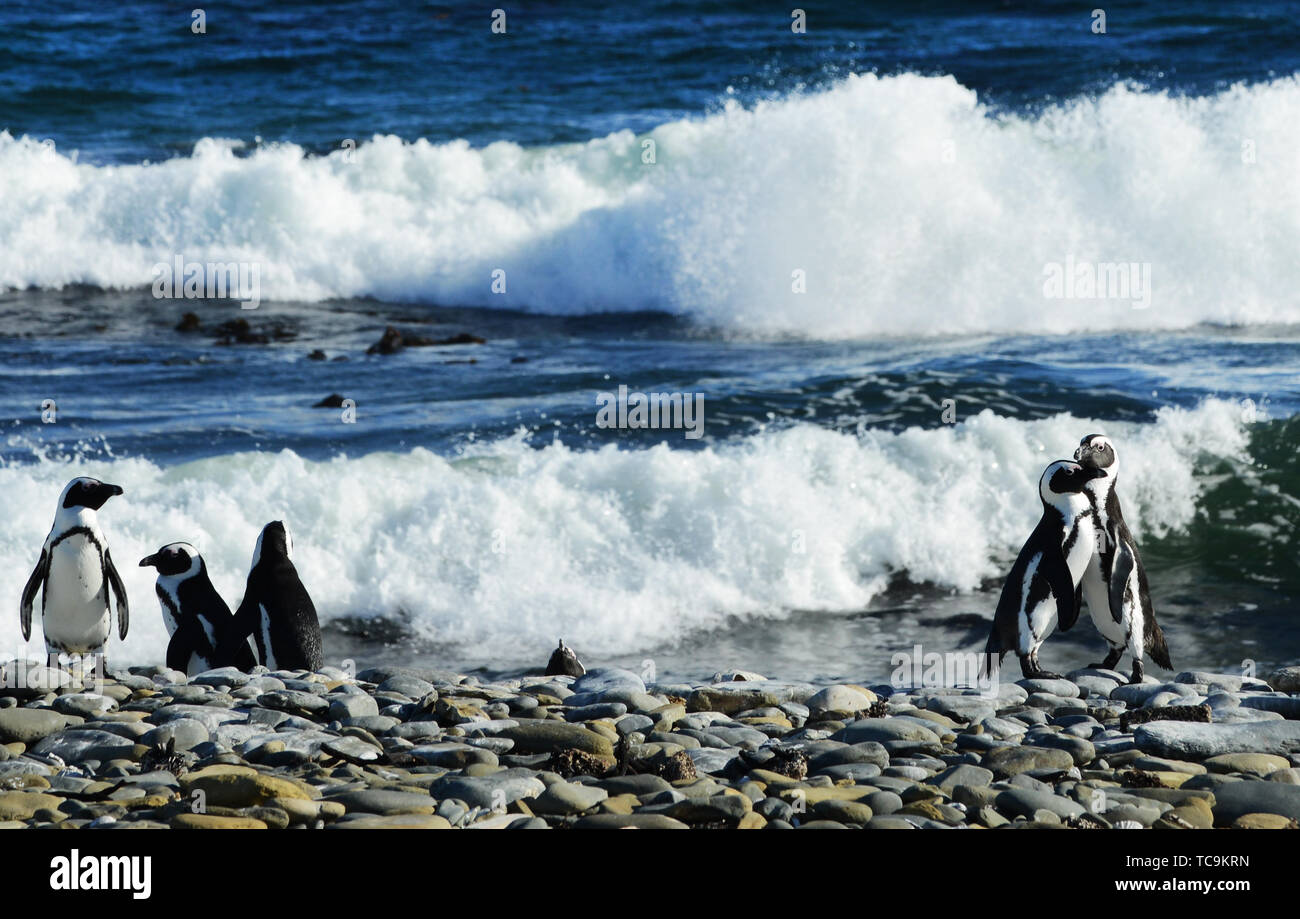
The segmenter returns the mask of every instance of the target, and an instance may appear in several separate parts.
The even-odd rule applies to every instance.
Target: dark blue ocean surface
[[[1106,6],[1105,34],[1094,34],[1091,7],[1063,2],[805,4],[807,31],[796,35],[788,9],[744,3],[649,2],[626,6],[586,2],[528,3],[506,8],[506,33],[492,32],[492,6],[395,2],[226,2],[206,8],[206,33],[195,35],[190,11],[161,1],[112,4],[5,4],[0,19],[0,129],[53,140],[98,162],[132,162],[186,154],[202,136],[292,142],[321,153],[378,133],[440,141],[464,138],[477,145],[505,139],[528,145],[580,142],[624,128],[639,132],[682,116],[699,114],[732,95],[745,101],[820,87],[852,73],[951,75],[992,103],[1014,108],[1033,107],[1133,81],[1153,89],[1196,95],[1294,73],[1300,28],[1293,3],[1125,3]]]

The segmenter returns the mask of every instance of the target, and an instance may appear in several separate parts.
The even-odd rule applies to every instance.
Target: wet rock
[[[29,746],[62,729],[70,723],[70,719],[56,711],[48,709],[16,708],[0,709],[0,743],[20,743]]]
[[[565,646],[564,642],[560,638],[558,646],[549,658],[545,671],[545,675],[565,675],[577,677],[583,676],[587,671],[573,650]]]
[[[1177,759],[1201,760],[1222,754],[1235,753],[1263,753],[1284,756],[1300,752],[1300,722],[1288,721],[1236,724],[1200,723],[1167,721],[1151,723],[1139,726],[1134,733],[1134,741],[1138,748],[1146,752]]]
[[[1074,766],[1074,760],[1070,752],[1044,747],[1009,747],[990,750],[982,760],[982,765],[993,772],[998,778],[1007,778],[1022,773],[1037,770],[1047,770],[1065,772]]]
[[[312,405],[313,408],[343,408],[347,399],[344,395],[336,393],[331,393]]]
[[[554,782],[543,793],[530,803],[530,807],[536,814],[547,815],[574,815],[589,811],[608,797],[608,791],[598,787],[567,782]]]
[[[1228,783],[1215,791],[1214,818],[1216,826],[1229,826],[1240,817],[1250,814],[1269,814],[1281,816],[1291,820],[1300,819],[1300,786],[1264,781],[1247,781]]]

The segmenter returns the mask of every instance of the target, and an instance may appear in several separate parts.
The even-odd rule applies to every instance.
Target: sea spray
[[[326,624],[342,617],[384,618],[420,638],[500,660],[550,648],[559,634],[594,655],[629,653],[740,618],[789,616],[793,610],[861,611],[900,573],[913,583],[969,592],[1000,576],[1038,517],[1036,482],[1046,462],[1070,455],[1082,434],[1102,430],[1125,447],[1122,491],[1126,515],[1142,541],[1193,525],[1209,470],[1226,461],[1243,461],[1248,435],[1237,403],[1213,399],[1193,410],[1165,409],[1150,423],[1108,423],[1064,414],[1028,422],[986,411],[950,426],[845,434],[803,423],[694,451],[668,448],[575,450],[556,442],[538,447],[521,436],[476,445],[457,458],[422,450],[310,461],[290,451],[230,454],[165,468],[137,458],[88,462],[66,458],[0,465],[0,488],[11,511],[0,525],[0,596],[18,597],[48,528],[51,499],[74,472],[108,475],[131,495],[105,524],[117,556],[139,559],[169,539],[200,540],[213,582],[232,605],[241,598],[251,549],[266,519],[288,519],[296,532],[295,563]],[[123,565],[128,591],[142,607],[116,660],[156,663],[167,636],[160,617],[145,604],[154,589],[147,570]],[[16,617],[0,617],[0,651],[21,658],[39,646],[23,647]]]
[[[1300,226],[1293,158],[1284,152],[1300,148],[1300,83],[1294,76],[1189,98],[1117,84],[1096,97],[1075,97],[1031,114],[997,112],[950,76],[865,74],[817,90],[666,122],[642,137],[625,130],[583,143],[531,148],[504,141],[482,147],[376,135],[351,150],[313,157],[294,144],[267,144],[242,157],[227,140],[202,139],[188,156],[143,165],[97,166],[50,150],[36,139],[0,133],[0,289],[88,284],[109,288],[146,287],[152,266],[183,252],[188,260],[261,264],[264,299],[308,301],[353,296],[566,314],[653,309],[679,314],[743,335],[802,334],[816,337],[1190,327],[1199,323],[1300,322],[1300,261],[1293,257]],[[1064,261],[1150,265],[1149,309],[1133,309],[1132,299],[1052,300],[1043,295],[1043,266]],[[641,162],[644,139],[655,141],[655,164]],[[1260,153],[1243,159],[1241,138]]]

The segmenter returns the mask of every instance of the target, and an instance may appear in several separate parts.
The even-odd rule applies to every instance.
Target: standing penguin
[[[991,673],[1007,651],[1013,650],[1019,655],[1023,676],[1027,679],[1060,678],[1057,674],[1042,670],[1037,659],[1038,648],[1056,625],[1064,632],[1076,622],[1080,608],[1079,583],[1096,543],[1091,507],[1084,491],[1087,483],[1103,473],[1069,461],[1057,461],[1048,466],[1040,478],[1039,491],[1044,514],[1020,552],[1004,584],[986,647],[985,669]]]
[[[236,624],[217,653],[224,658],[249,636],[253,637],[260,662],[270,669],[317,670],[322,666],[322,640],[315,608],[291,561],[292,539],[284,523],[276,520],[266,525],[259,536],[243,599],[235,615]]]
[[[585,674],[586,670],[574,651],[565,645],[561,638],[557,647],[550,657],[544,675],[567,675],[577,677]]]
[[[111,628],[109,588],[116,598],[119,638],[125,640],[129,625],[129,604],[124,586],[112,560],[96,513],[110,497],[123,494],[122,488],[87,477],[73,478],[61,493],[52,527],[35,568],[22,591],[20,621],[24,641],[30,638],[32,613],[37,589],[42,589],[43,628],[47,654],[101,655]]]
[[[1084,437],[1075,453],[1076,460],[1086,468],[1097,470],[1101,475],[1091,480],[1086,489],[1095,523],[1096,547],[1080,584],[1092,620],[1111,648],[1105,660],[1092,666],[1113,670],[1127,648],[1133,656],[1132,683],[1142,683],[1144,655],[1149,655],[1161,668],[1172,669],[1165,637],[1156,620],[1149,592],[1147,578],[1136,543],[1124,520],[1116,490],[1118,460],[1114,447],[1104,435],[1092,434]]]
[[[247,673],[257,663],[247,640],[226,645],[233,650],[233,659],[221,659],[217,652],[236,623],[228,607],[211,582],[204,561],[196,548],[189,543],[179,542],[167,545],[139,562],[141,567],[154,567],[158,572],[156,588],[164,621],[171,638],[167,648],[166,666],[192,676],[219,667],[234,666]]]

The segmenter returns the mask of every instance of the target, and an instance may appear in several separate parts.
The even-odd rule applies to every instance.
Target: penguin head
[[[558,675],[581,676],[585,674],[586,670],[574,651],[565,645],[561,638],[558,646],[549,659],[546,669],[546,675]]]
[[[91,510],[99,510],[110,497],[123,494],[123,490],[120,486],[108,484],[90,477],[78,477],[71,480],[65,487],[60,498],[60,509],[72,509],[85,508]]]
[[[1106,475],[1105,470],[1098,467],[1092,467],[1065,460],[1059,460],[1049,465],[1041,476],[1039,485],[1040,495],[1043,502],[1053,507],[1064,508],[1074,503],[1078,496],[1082,495],[1088,482]]]
[[[146,557],[139,562],[140,567],[155,567],[161,577],[173,577],[197,573],[202,564],[201,556],[194,546],[185,542],[178,542],[164,546],[154,554]]]
[[[273,521],[265,526],[259,535],[253,558],[252,567],[256,568],[261,559],[265,557],[291,559],[292,553],[292,536],[283,521]]]
[[[1087,467],[1100,469],[1112,475],[1117,469],[1117,456],[1113,446],[1106,436],[1099,434],[1090,434],[1083,438],[1074,455],[1075,460]]]

